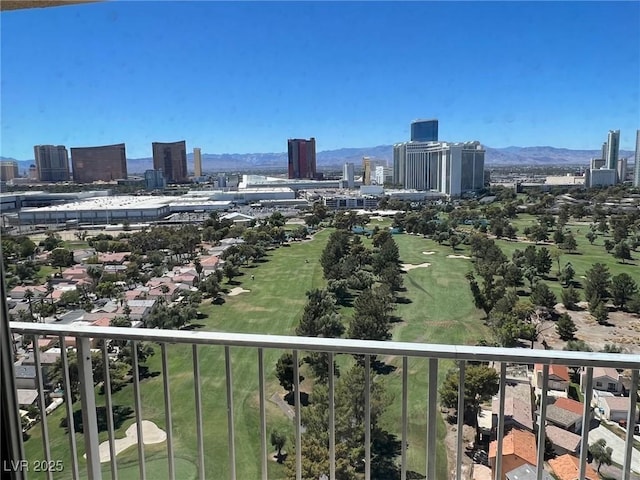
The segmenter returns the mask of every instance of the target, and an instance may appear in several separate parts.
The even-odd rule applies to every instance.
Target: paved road
[[[625,442],[609,430],[602,426],[599,426],[589,432],[589,443],[590,445],[602,438],[606,440],[608,446],[613,448],[612,457],[613,462],[623,466],[624,460],[624,452]],[[631,469],[633,472],[640,473],[640,451],[633,449],[632,454]]]

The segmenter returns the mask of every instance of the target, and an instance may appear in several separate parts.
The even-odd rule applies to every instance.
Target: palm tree
[[[33,313],[32,298],[34,297],[34,293],[31,289],[27,289],[24,296],[28,303],[29,310],[30,314],[30,318],[32,322],[34,318]]]

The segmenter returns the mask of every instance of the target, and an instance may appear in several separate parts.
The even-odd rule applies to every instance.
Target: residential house
[[[130,317],[132,321],[143,320],[150,314],[156,302],[156,299],[139,299],[135,300],[132,300],[127,303],[130,309]]]
[[[122,265],[125,261],[131,254],[131,252],[116,252],[112,253],[100,253],[98,256],[98,262],[105,264],[117,264]]]
[[[525,464],[506,473],[506,480],[537,480],[537,468],[534,466],[529,464]],[[542,477],[543,480],[553,480],[553,477],[543,470]]]
[[[24,300],[26,292],[30,290],[33,294],[33,298],[39,298],[47,296],[47,291],[46,287],[38,285],[33,285],[31,286],[17,286],[9,291],[9,295],[12,300]]]
[[[38,389],[23,389],[19,388],[17,391],[18,403],[20,407],[25,407],[25,408],[30,406],[34,403],[38,396]]]
[[[222,263],[219,256],[213,255],[203,256],[199,259],[203,269],[202,275],[206,277],[212,273],[220,267]]]
[[[505,391],[504,419],[506,428],[512,427],[533,431],[532,399],[531,394],[531,388],[529,384],[520,383],[522,384],[507,385]],[[497,426],[500,413],[499,397],[495,396],[492,400],[492,428]]]
[[[553,473],[557,478],[559,480],[575,480],[579,478],[580,472],[580,466],[579,459],[568,454],[565,454],[548,461],[550,467]],[[596,471],[587,463],[586,467],[584,480],[598,480],[599,477]]]
[[[603,418],[612,422],[627,421],[630,405],[630,397],[624,397],[606,396],[601,398],[601,403],[599,406]]]
[[[593,367],[593,382],[592,384],[593,390],[610,392],[614,394],[622,394],[624,391],[624,387],[620,375],[615,368],[607,367]],[[583,392],[585,391],[586,379],[586,369],[582,369],[580,376],[580,385]]]
[[[581,431],[582,423],[582,404],[569,399],[559,399],[556,402],[547,406],[546,417],[547,424],[551,424],[571,432],[578,433]],[[539,418],[540,411],[535,412]],[[566,401],[559,402],[559,400],[564,400]]]
[[[36,375],[36,369],[34,365],[14,365],[15,381],[16,389],[37,390],[38,388],[38,383]]]
[[[535,435],[530,432],[513,428],[503,439],[502,452],[502,466],[503,472],[499,479],[506,480],[506,472],[510,472],[515,469],[523,465],[528,464],[532,465],[537,463],[537,452]],[[489,455],[489,460],[491,468],[495,471],[496,465],[497,445],[497,441],[490,442]]]
[[[561,428],[554,425],[547,425],[545,428],[546,436],[553,446],[554,453],[557,455],[571,454],[578,455],[580,451],[581,436]]]
[[[555,397],[567,397],[570,380],[568,368],[566,366],[558,365],[549,365],[549,375],[547,387],[547,395]],[[536,364],[534,368],[532,382],[536,393],[536,397],[540,397],[543,381],[543,370],[542,365]]]
[[[87,267],[80,265],[76,265],[66,269],[62,271],[62,277],[64,280],[77,282],[82,281],[86,281],[90,283],[91,279],[87,272]]]

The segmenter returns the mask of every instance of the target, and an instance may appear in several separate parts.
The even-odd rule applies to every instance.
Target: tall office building
[[[354,180],[355,174],[355,168],[353,163],[348,162],[344,164],[343,169],[343,179],[346,183],[347,188],[353,189],[355,184]]]
[[[39,181],[51,182],[70,181],[69,166],[69,162],[68,153],[66,147],[61,145],[56,146],[52,145],[38,145],[34,147],[34,153]]]
[[[202,164],[201,149],[199,148],[194,148],[193,152],[194,166],[194,176],[197,177],[201,177],[202,175]]]
[[[73,173],[73,178],[76,183],[91,183],[97,181],[103,181],[107,182],[127,178],[127,174],[126,151],[124,143],[111,145],[91,147],[81,147],[71,148],[71,152]]]
[[[166,181],[163,174],[162,170],[146,170],[144,174],[145,180],[145,188],[148,190],[163,190],[166,186]]]
[[[607,145],[606,152],[606,164],[608,169],[617,169],[618,163],[619,150],[619,146],[620,130],[610,130],[608,134],[606,145]]]
[[[622,158],[618,160],[617,165],[617,183],[622,183],[625,181],[627,174],[627,167],[628,163],[626,158]]]
[[[362,162],[363,170],[362,181],[363,185],[371,185],[371,179],[373,170],[372,165],[371,159],[368,157],[363,157]]]
[[[314,179],[317,177],[316,166],[316,145],[315,138],[311,137],[309,140],[303,139],[288,139],[288,178],[293,179]]]
[[[409,189],[425,191],[437,191],[452,196],[456,196],[481,189],[484,185],[484,165],[485,151],[478,141],[459,143],[437,142],[407,142],[394,145],[394,183]]]
[[[0,181],[8,181],[13,179],[19,176],[18,165],[17,161],[12,161],[6,160],[8,161],[0,161]]]
[[[165,178],[168,183],[181,183],[187,181],[186,141],[179,141],[166,143],[158,142],[152,142],[153,158],[154,170],[163,170]]]
[[[634,187],[640,188],[640,130],[637,130],[636,135],[635,157],[634,176],[633,183]]]
[[[425,142],[438,141],[438,119],[420,119],[412,122],[411,125],[411,141],[418,142]]]

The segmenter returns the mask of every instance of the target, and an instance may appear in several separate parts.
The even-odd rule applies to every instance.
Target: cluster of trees
[[[297,335],[331,338],[345,336],[352,338],[383,340],[390,338],[391,314],[396,293],[402,286],[398,249],[389,231],[376,231],[373,236],[373,249],[366,248],[361,239],[349,230],[355,225],[346,215],[337,222],[346,228],[340,228],[333,232],[321,256],[321,263],[328,285],[326,289],[317,289],[307,292],[308,300],[296,331]],[[337,374],[336,391],[336,456],[340,479],[358,479],[364,470],[364,363],[361,358],[342,376],[337,368],[331,373],[327,354],[310,352],[303,358],[315,380],[311,404],[303,409],[302,422],[305,427],[302,444],[303,478],[315,478],[328,472],[328,396],[326,382],[330,374]],[[372,474],[374,478],[397,478],[399,472],[393,460],[400,453],[400,444],[396,438],[380,426],[379,419],[389,400],[384,393],[384,384],[379,375],[371,371]],[[294,366],[292,354],[286,353],[277,361],[276,374],[281,384],[291,398],[294,391]],[[353,297],[354,314],[345,327],[338,305],[350,305]],[[295,464],[286,460],[287,476],[295,478]],[[271,442],[279,449],[283,447],[282,435],[277,432]],[[300,374],[299,382],[305,378]]]

